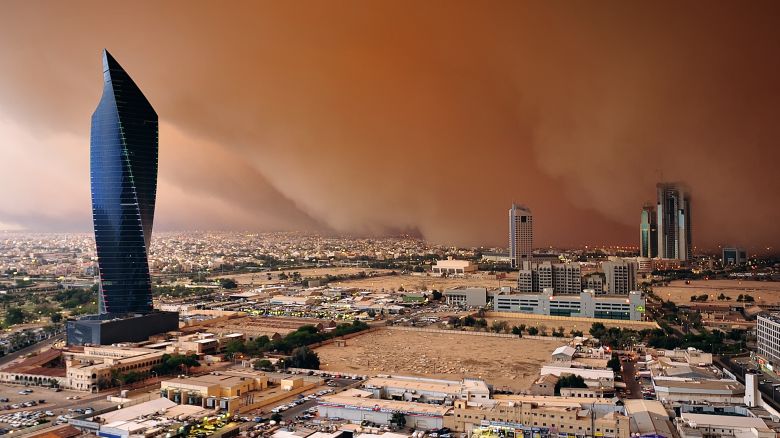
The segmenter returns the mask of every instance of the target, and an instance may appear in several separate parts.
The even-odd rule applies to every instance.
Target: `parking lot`
[[[34,425],[45,420],[53,423],[68,416],[77,416],[90,408],[96,410],[108,407],[113,404],[107,401],[105,393],[100,395],[67,390],[56,391],[52,389],[37,387],[28,387],[17,385],[0,384],[0,434]]]

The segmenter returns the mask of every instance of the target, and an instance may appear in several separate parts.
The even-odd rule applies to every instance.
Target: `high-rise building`
[[[69,345],[100,345],[148,340],[149,336],[178,329],[178,313],[153,311],[151,283],[148,261],[148,250],[151,238],[156,197],[158,146],[158,116],[135,83],[111,55],[103,50],[103,94],[92,117],[90,151],[90,172],[93,218],[99,277],[99,313],[67,321],[67,341]]]
[[[658,256],[658,244],[657,221],[657,216],[654,205],[645,205],[642,210],[640,221],[640,257],[650,258],[654,258]]]
[[[521,267],[524,261],[530,261],[532,256],[533,246],[533,217],[529,208],[521,205],[517,205],[513,203],[509,211],[509,256],[513,267]]]
[[[147,255],[152,232],[156,195],[158,160],[158,118],[156,112],[130,77],[111,55],[103,50],[103,67],[104,85],[102,97],[92,117],[91,129],[90,165],[93,220],[100,282],[99,307],[100,313],[120,314],[131,313],[146,313],[152,311],[152,294]]]
[[[761,356],[773,367],[778,367],[780,364],[780,314],[776,313],[758,315],[756,327],[757,341],[757,353]]]
[[[626,295],[630,292],[636,290],[637,286],[636,276],[637,276],[638,265],[635,261],[631,261],[623,259],[602,262],[602,267],[605,273],[606,283],[605,287],[606,293],[614,295]]]
[[[666,259],[690,260],[692,256],[692,236],[690,202],[690,196],[683,185],[676,183],[658,183],[657,188],[657,217],[658,257]]]
[[[569,263],[556,263],[546,262],[536,263],[529,261],[524,261],[518,274],[518,291],[523,292],[542,292],[546,289],[552,289],[555,294],[578,294],[582,291],[581,272],[581,268],[579,262]]]
[[[727,266],[731,265],[735,266],[740,265],[747,263],[747,253],[745,249],[733,247],[727,248],[722,248],[722,262],[723,266]]]

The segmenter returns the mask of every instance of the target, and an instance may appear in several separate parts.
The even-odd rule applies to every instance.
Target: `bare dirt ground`
[[[397,290],[402,287],[405,291],[436,290],[440,291],[461,286],[468,287],[485,287],[491,289],[501,286],[516,285],[516,273],[509,273],[505,279],[498,280],[495,275],[489,275],[485,273],[475,273],[465,277],[452,277],[444,278],[432,275],[402,275],[378,277],[336,282],[330,285],[364,288],[377,291],[386,290],[384,291]]]
[[[661,287],[657,286],[653,288],[656,295],[665,300],[671,300],[678,304],[685,303],[690,303],[690,296],[695,295],[709,294],[708,303],[720,303],[725,304],[734,303],[740,294],[749,294],[754,298],[757,304],[775,304],[780,303],[780,282],[763,282],[748,280],[735,280],[694,280],[687,284],[683,281],[672,281],[669,286]],[[718,300],[717,298],[721,293],[733,299],[730,300]]]
[[[283,270],[242,274],[224,275],[225,278],[232,278],[238,283],[243,285],[250,284],[259,285],[279,282],[278,275],[283,272],[289,276],[294,272],[299,272],[303,278],[309,278],[322,277],[328,275],[353,275],[362,272],[368,274],[372,272],[382,274],[391,272],[391,270],[356,267],[331,267],[329,268],[317,268],[307,269]],[[218,278],[223,276],[216,275],[214,278]],[[270,273],[271,279],[267,279]]]
[[[464,377],[482,378],[500,388],[510,388],[517,391],[526,389],[539,376],[541,365],[550,361],[550,354],[556,348],[563,345],[563,341],[523,339],[392,330],[388,329],[371,332],[348,340],[344,348],[331,344],[315,349],[320,357],[321,369],[371,375],[382,374],[396,374],[458,380]]]

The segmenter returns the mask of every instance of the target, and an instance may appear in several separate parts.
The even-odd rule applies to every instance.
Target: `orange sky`
[[[657,180],[685,180],[693,191],[694,243],[705,248],[728,244],[780,246],[779,108],[780,96],[780,6],[775,2],[663,2],[383,1],[357,2],[31,1],[6,3],[0,15],[0,146],[4,165],[0,171],[0,226],[41,230],[89,230],[91,225],[88,175],[89,120],[102,92],[100,50],[106,46],[140,86],[160,116],[160,170],[155,229],[319,230],[366,235],[414,231],[438,243],[504,245],[507,238],[507,210],[512,200],[527,204],[535,211],[536,245],[636,244],[640,207],[653,198]]]

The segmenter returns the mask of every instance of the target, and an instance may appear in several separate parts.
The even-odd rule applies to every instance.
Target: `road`
[[[633,399],[639,399],[643,398],[640,384],[635,380],[636,372],[635,362],[631,361],[622,362],[622,370],[623,382],[627,385],[626,398]]]

